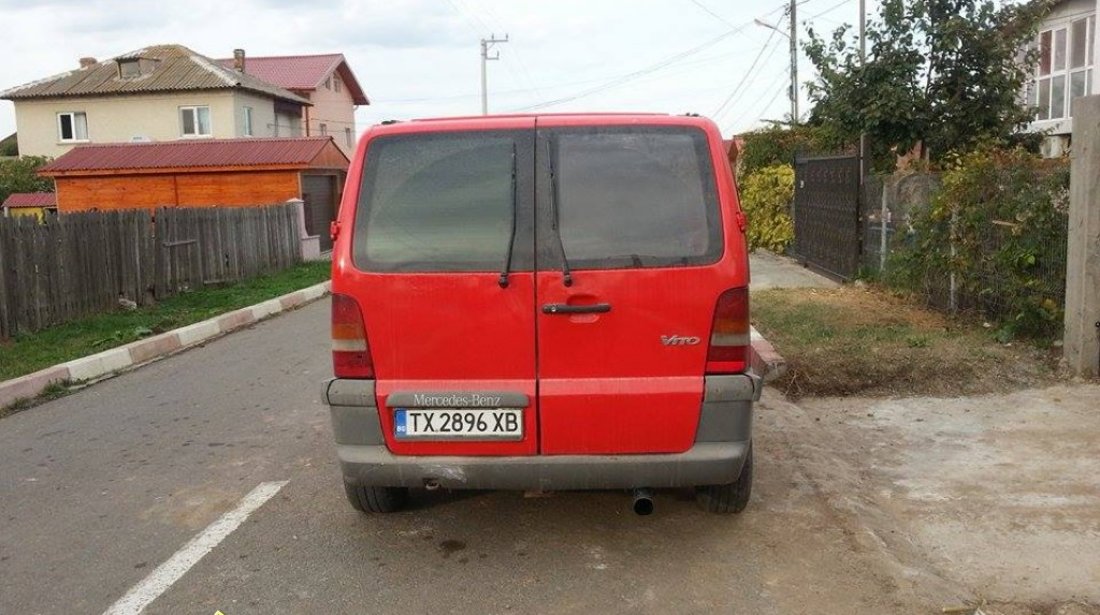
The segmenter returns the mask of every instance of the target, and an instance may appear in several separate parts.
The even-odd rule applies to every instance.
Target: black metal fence
[[[792,249],[793,255],[810,267],[835,278],[848,281],[856,276],[861,266],[860,162],[858,156],[799,157],[795,161],[795,193],[792,211],[795,237]]]

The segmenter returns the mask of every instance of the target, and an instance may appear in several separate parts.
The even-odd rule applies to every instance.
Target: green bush
[[[799,153],[817,154],[834,152],[844,148],[837,147],[835,140],[828,137],[824,129],[815,126],[803,125],[792,128],[783,128],[775,126],[746,133],[739,136],[744,140],[743,151],[739,153],[738,170],[739,177],[746,177],[762,169],[778,165],[789,165],[793,163],[795,155]]]
[[[748,219],[747,236],[750,250],[762,248],[778,253],[783,253],[794,237],[793,222],[790,214],[794,193],[794,170],[790,164],[765,167],[744,177],[740,183],[741,205]]]
[[[999,323],[999,337],[1004,340],[1018,337],[1055,338],[1061,330],[1064,305],[1068,213],[1069,161],[1065,159],[1043,159],[1022,149],[983,148],[950,161],[943,175],[942,186],[928,209],[915,212],[911,221],[912,233],[910,239],[891,259],[886,280],[893,285],[924,294],[934,302],[943,304],[951,274],[955,275],[957,307],[975,311]]]
[[[27,156],[20,158],[5,160],[0,160],[0,204],[11,194],[19,192],[52,192],[54,187],[51,179],[38,177],[35,172],[51,160],[44,157]]]

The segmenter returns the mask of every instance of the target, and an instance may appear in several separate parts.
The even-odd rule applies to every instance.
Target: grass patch
[[[914,306],[904,300],[873,289],[844,287],[837,289],[789,289],[754,292],[752,299],[753,323],[787,361],[789,371],[774,383],[790,397],[851,395],[892,396],[921,395],[946,396],[989,393],[1040,385],[1056,380],[1056,356],[1027,344],[1004,345],[995,340],[992,332],[976,323],[954,319]]]
[[[44,402],[63,397],[75,388],[82,386],[80,382],[75,382],[67,380],[50,383],[38,396],[32,398],[20,398],[6,406],[0,407],[0,419],[33,407]]]
[[[16,337],[10,340],[0,340],[0,381],[17,377],[57,364],[99,352],[152,335],[197,322],[328,280],[331,266],[327,261],[305,263],[278,273],[259,277],[228,286],[183,293],[152,306],[130,311],[118,311],[100,314]]]

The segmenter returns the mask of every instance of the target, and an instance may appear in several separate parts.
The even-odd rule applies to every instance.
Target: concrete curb
[[[765,338],[753,327],[751,331],[751,366],[754,372],[762,376],[765,382],[769,382],[785,374],[787,370],[787,364],[785,360]]]
[[[22,399],[31,399],[41,394],[50,384],[68,381],[91,381],[125,370],[202,343],[278,314],[324,297],[330,292],[330,281],[206,320],[109,350],[54,366],[17,378],[0,383],[0,408],[4,408]],[[751,328],[751,368],[767,382],[783,375],[787,369],[786,361],[756,329]]]
[[[31,399],[38,396],[52,384],[67,381],[91,381],[138,366],[153,360],[208,341],[275,315],[324,297],[330,292],[330,282],[325,282],[248,307],[229,312],[213,318],[92,355],[47,368],[27,375],[0,383],[0,408],[6,407],[22,399]]]

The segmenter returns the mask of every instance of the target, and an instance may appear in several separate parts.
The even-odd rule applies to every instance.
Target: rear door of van
[[[533,187],[533,118],[505,118],[475,129],[470,123],[426,122],[377,127],[365,141],[353,222],[350,250],[337,252],[339,276],[334,277],[334,292],[354,296],[361,310],[376,383],[376,400],[387,445],[394,454],[431,455],[533,455],[537,450]]]
[[[716,304],[726,291],[748,283],[743,244],[729,222],[736,213],[732,179],[717,141],[718,131],[698,125],[679,125],[674,117],[644,125],[597,118],[598,126],[571,118],[539,118],[536,148],[538,211],[537,300],[540,439],[542,454],[680,453],[692,447],[699,418]]]

